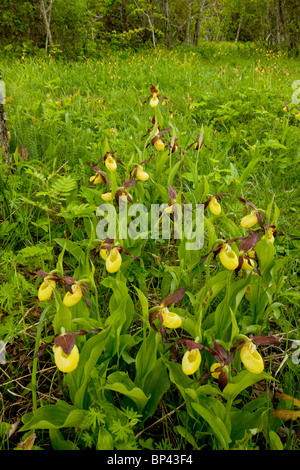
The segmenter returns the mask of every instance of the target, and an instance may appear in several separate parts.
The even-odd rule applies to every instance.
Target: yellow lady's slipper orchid
[[[246,341],[243,345],[240,352],[240,357],[242,362],[247,370],[251,372],[256,374],[260,374],[264,369],[264,364],[262,356],[260,355],[256,349],[256,345],[250,341]]]
[[[153,108],[157,106],[159,102],[159,98],[158,98],[157,94],[154,93],[149,103],[152,108]]]
[[[41,301],[45,301],[49,299],[51,297],[53,289],[54,288],[56,287],[56,284],[54,280],[49,279],[50,276],[46,276],[44,279],[44,280],[39,287],[38,292],[38,299]]]
[[[106,260],[109,253],[107,249],[100,248],[100,255],[102,258],[102,259]]]
[[[256,254],[255,250],[250,250],[252,251],[248,251],[247,253],[249,257],[253,258],[257,255]]]
[[[73,347],[70,354],[68,355],[62,350],[61,346],[58,346],[54,345],[53,348],[54,353],[54,357],[56,365],[60,371],[66,373],[71,372],[77,367],[79,359],[79,352],[77,347],[75,344]]]
[[[245,258],[243,258],[243,262],[241,268],[245,270],[252,270],[254,266],[254,264],[253,260]]]
[[[164,142],[160,139],[157,139],[156,141],[155,139],[154,146],[158,151],[160,151],[164,150],[165,146]]]
[[[169,214],[173,213],[173,204],[169,205],[166,205],[165,210],[164,208],[164,212],[168,213]]]
[[[256,224],[258,220],[257,219],[256,211],[252,211],[251,214],[249,214],[242,219],[241,222],[241,226],[244,228],[250,228]]]
[[[119,200],[126,202],[128,201],[128,196],[132,201],[132,196],[130,195],[129,194],[126,190],[123,190],[121,195],[119,196]]]
[[[112,198],[111,192],[105,192],[107,193],[103,193],[101,196],[102,199],[106,202],[110,202]]]
[[[236,254],[231,248],[228,244],[224,244],[220,251],[219,256],[221,262],[223,266],[229,270],[234,270],[238,267],[239,263],[239,262],[238,258]]]
[[[182,369],[185,375],[190,375],[196,372],[200,365],[201,361],[201,356],[200,352],[198,348],[190,350],[188,350],[184,355],[182,361]]]
[[[108,170],[113,172],[116,171],[117,167],[117,164],[115,160],[111,155],[107,155],[107,157],[105,159],[105,165]]]
[[[91,176],[89,180],[94,184],[98,184],[102,182],[102,176],[99,174],[95,175],[97,176]]]
[[[166,307],[161,310],[161,314],[163,319],[163,325],[168,328],[177,328],[181,327],[182,323],[182,321],[180,317],[175,313],[169,311]]]
[[[268,238],[267,239],[268,241],[272,243],[274,243],[275,239],[273,234],[273,230],[272,227],[269,227],[267,233],[267,238],[266,235],[263,235],[262,239]]]
[[[214,371],[220,367],[221,367],[221,364],[217,362],[218,363],[213,363],[210,368],[211,376],[217,379],[219,378],[221,371],[215,372]],[[227,371],[228,369],[225,365],[222,370],[226,370]]]
[[[221,207],[219,203],[215,197],[213,197],[210,201],[208,205],[209,208],[212,213],[212,214],[216,215],[220,215],[221,213]]]
[[[295,114],[294,117],[299,120],[300,118],[300,112],[299,112]]]
[[[63,302],[66,306],[70,307],[73,306],[78,303],[81,299],[83,294],[82,293],[81,288],[79,284],[75,284],[71,286],[72,294],[71,292],[67,292],[64,297]]]
[[[106,259],[106,268],[109,273],[114,273],[119,270],[120,267],[122,263],[122,258],[118,248],[114,247],[109,253]]]
[[[139,180],[144,182],[148,180],[149,176],[148,173],[147,173],[143,170],[142,166],[138,166],[137,170],[135,174],[135,175]]]

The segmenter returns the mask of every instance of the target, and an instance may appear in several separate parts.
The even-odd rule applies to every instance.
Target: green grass
[[[82,407],[89,425],[75,437],[73,430],[37,431],[36,447],[45,448],[76,445],[80,448],[101,448],[100,441],[119,448],[153,448],[157,449],[212,448],[272,448],[297,449],[298,422],[277,420],[269,413],[274,409],[290,406],[288,402],[278,403],[274,397],[274,382],[262,381],[245,388],[238,397],[228,402],[224,413],[205,389],[197,388],[198,409],[185,389],[196,387],[180,374],[158,343],[157,371],[169,376],[170,384],[145,421],[139,407],[105,382],[108,372],[124,373],[146,393],[151,383],[135,374],[134,364],[141,346],[151,336],[146,314],[141,314],[141,298],[137,299],[136,286],[144,293],[150,308],[158,304],[171,291],[183,286],[188,287],[189,296],[173,310],[181,315],[199,315],[198,294],[203,310],[202,326],[194,325],[192,316],[187,321],[184,335],[196,340],[194,333],[201,330],[202,340],[212,345],[214,334],[227,347],[230,343],[230,328],[222,338],[216,325],[220,302],[228,300],[237,280],[229,277],[217,296],[209,297],[209,280],[217,290],[218,261],[189,270],[191,266],[217,244],[217,240],[241,236],[239,221],[245,214],[243,205],[234,197],[242,197],[267,213],[278,230],[289,235],[299,235],[299,178],[300,132],[295,107],[284,112],[285,102],[291,103],[293,82],[299,79],[299,62],[280,53],[226,44],[206,44],[198,48],[165,50],[103,50],[98,58],[75,63],[37,56],[15,59],[2,56],[0,61],[8,95],[6,107],[10,137],[9,161],[1,164],[0,178],[1,194],[1,236],[0,338],[7,343],[7,363],[0,368],[3,423],[12,424],[26,413],[59,400],[72,404],[76,395],[72,384],[64,385],[50,353],[32,363],[37,338],[52,338],[57,305],[51,301],[46,317],[39,323],[44,307],[36,300],[39,281],[31,273],[38,269],[49,271],[62,268],[65,275],[81,278],[88,273],[95,284],[95,317],[86,309],[76,311],[74,329],[95,327],[97,321],[103,325],[111,315],[119,325],[117,290],[112,300],[109,288],[116,289],[100,260],[95,260],[95,272],[86,271],[89,261],[80,257],[95,245],[96,207],[101,202],[99,189],[87,188],[92,171],[87,163],[95,164],[110,149],[125,165],[118,168],[118,184],[128,178],[131,167],[155,153],[153,159],[145,165],[150,180],[129,189],[135,201],[146,204],[168,202],[167,187],[172,175],[172,187],[182,192],[187,202],[203,202],[211,195],[227,192],[230,196],[222,199],[222,217],[210,217],[206,227],[204,247],[195,256],[182,253],[174,241],[138,243],[128,240],[123,246],[142,260],[140,265],[123,254],[122,270],[116,277],[123,286],[129,317],[115,336],[121,344],[105,343],[115,353],[91,369],[90,394],[97,408]],[[276,264],[266,272],[259,296],[268,296],[264,309],[255,298],[250,303],[243,297],[234,314],[240,334],[274,334],[282,340],[280,346],[264,350],[266,370],[276,375],[278,389],[296,399],[300,368],[291,361],[292,342],[298,339],[298,239],[278,236],[275,241]],[[178,154],[167,155],[163,166],[159,153],[145,146],[154,112],[162,128],[170,127],[185,155],[179,171],[171,171],[180,161]],[[227,444],[227,433],[214,428],[204,410],[210,408],[226,427],[229,410],[233,425],[232,444]],[[154,110],[142,103],[150,94],[150,84],[158,86],[160,94],[168,98],[167,104]],[[250,413],[256,413],[261,432],[252,435],[237,428],[238,416],[252,423]],[[0,430],[3,448],[15,448],[23,434],[8,437],[5,426]],[[203,129],[205,146],[198,152],[186,149]],[[62,252],[65,239],[78,244],[76,253]],[[141,414],[133,426],[129,424],[132,418],[126,406]],[[180,363],[181,353],[175,348],[171,353],[172,361]],[[102,395],[96,387],[105,384],[109,390]],[[201,365],[203,371],[212,358],[206,358]],[[99,425],[112,419],[112,428]],[[170,337],[179,339],[180,334],[174,331]],[[79,337],[80,347],[89,342]],[[281,437],[280,445],[272,432]],[[111,399],[115,392],[117,406]],[[110,365],[103,376],[105,363]]]

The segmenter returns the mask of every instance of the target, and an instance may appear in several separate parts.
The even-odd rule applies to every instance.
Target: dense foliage
[[[292,101],[300,63],[281,52],[256,48],[252,45],[206,44],[197,48],[142,50],[103,48],[98,58],[72,62],[59,58],[23,55],[13,60],[2,56],[1,65],[7,88],[6,110],[9,135],[9,154],[1,161],[1,225],[0,339],[5,346],[6,360],[1,362],[0,426],[1,448],[91,449],[297,449],[299,440],[299,402],[297,398],[299,378],[298,286],[299,220],[299,109]],[[117,210],[123,197],[130,204],[166,204],[172,227],[182,203],[204,203],[204,242],[200,250],[185,250],[185,238],[136,238],[98,239],[97,230],[100,216],[96,208],[105,200]]]
[[[26,52],[41,48],[54,53],[62,53],[75,59],[82,56],[97,56],[105,44],[138,46],[148,42],[153,47],[162,46],[173,47],[181,43],[188,45],[198,45],[202,40],[215,41],[248,41],[267,44],[274,44],[298,54],[300,18],[300,6],[297,0],[204,0],[53,0],[2,0],[0,7],[0,45],[7,51],[22,51]]]

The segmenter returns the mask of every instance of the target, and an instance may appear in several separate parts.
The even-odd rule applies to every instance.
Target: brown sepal
[[[56,335],[54,339],[54,343],[58,348],[60,346],[65,353],[65,354],[69,355],[71,352],[75,344],[75,337],[73,332],[68,332],[62,335]]]
[[[169,185],[168,186],[168,194],[172,200],[175,200],[177,196],[177,194],[176,190]]]
[[[180,288],[173,292],[174,293],[170,295],[165,297],[161,303],[161,306],[162,308],[167,307],[171,304],[174,303],[176,303],[182,299],[187,289],[187,287],[183,288]]]
[[[227,373],[226,374],[225,370],[221,370],[218,380],[218,384],[221,391],[225,388],[229,381]],[[216,370],[217,372],[217,369]]]
[[[276,344],[280,344],[280,341],[276,338],[274,336],[270,336],[256,335],[251,338],[251,341],[255,343],[260,346],[267,346]]]

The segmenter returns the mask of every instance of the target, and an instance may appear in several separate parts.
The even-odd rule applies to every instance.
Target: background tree
[[[128,45],[137,46],[149,42],[155,49],[159,44],[169,48],[180,43],[197,46],[201,40],[218,41],[250,41],[267,43],[299,53],[300,7],[300,0],[252,0],[248,2],[241,0],[64,0],[3,0],[0,4],[0,44],[8,50],[20,52],[24,49],[44,48],[47,52],[59,48],[66,56],[75,58],[79,56],[98,54],[103,44],[112,42],[117,45]]]

